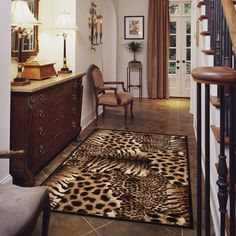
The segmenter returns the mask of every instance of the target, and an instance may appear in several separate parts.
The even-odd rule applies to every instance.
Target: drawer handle
[[[46,154],[46,152],[44,148],[44,145],[40,145],[39,150],[40,155],[42,156]]]
[[[64,119],[64,115],[60,115],[60,116],[56,118],[53,122],[53,124],[57,124],[59,122]]]
[[[77,128],[77,125],[75,121],[72,122],[72,127],[75,128]]]
[[[64,134],[64,132],[62,131],[58,133],[54,136],[54,140],[55,138],[56,140],[63,136]]]
[[[39,133],[41,137],[45,136],[45,132],[43,127],[40,127],[39,129]]]
[[[72,85],[72,89],[76,88],[76,83],[73,83]]]
[[[73,115],[77,114],[77,109],[76,108],[72,108],[72,114],[75,114]]]
[[[41,102],[45,102],[46,99],[44,94],[40,94],[39,97],[40,95],[40,100]]]
[[[35,102],[35,98],[31,96],[30,95],[29,102],[32,104],[36,103]]]
[[[41,109],[40,108],[39,115],[41,119],[44,119],[45,117],[45,112]]]

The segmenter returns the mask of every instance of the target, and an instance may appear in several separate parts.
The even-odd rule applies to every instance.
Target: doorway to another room
[[[171,1],[169,5],[170,21],[170,36],[169,59],[169,81],[170,97],[190,97],[190,83],[191,61],[191,1]]]

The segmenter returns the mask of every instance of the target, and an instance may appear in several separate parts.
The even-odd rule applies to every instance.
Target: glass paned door
[[[170,95],[173,96],[178,96],[178,92],[180,88],[179,80],[176,78],[179,78],[179,65],[180,61],[179,60],[179,56],[181,52],[177,46],[178,45],[180,44],[180,39],[178,34],[177,36],[177,32],[180,30],[179,27],[178,19],[174,19],[170,21],[170,39],[169,58],[169,81]]]
[[[189,97],[190,95],[190,83],[191,75],[190,77],[191,71],[191,19],[188,18],[190,17],[185,17],[187,18],[182,18],[182,23],[181,21],[182,27],[182,34],[185,39],[183,40],[182,45],[182,56],[181,71],[181,75],[180,82],[181,80],[180,92],[180,96],[183,97]]]
[[[170,96],[175,97],[190,97],[190,83],[191,61],[191,20],[189,16],[185,17],[177,17],[171,18],[170,25],[170,37],[169,60],[169,80]],[[186,11],[189,12],[188,7],[186,7]]]

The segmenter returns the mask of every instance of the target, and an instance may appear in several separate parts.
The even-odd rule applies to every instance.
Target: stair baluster
[[[201,156],[201,141],[202,131],[201,112],[201,84],[199,83],[197,83],[197,235],[200,236],[202,235],[202,180],[201,161],[202,157]]]
[[[209,225],[210,219],[210,86],[209,84],[205,84],[205,235],[210,235],[210,223]]]
[[[236,155],[235,151],[236,151],[235,145],[236,139],[236,125],[235,118],[236,120],[235,111],[235,107],[234,103],[236,98],[236,96],[234,92],[234,87],[230,85],[229,89],[230,107],[230,127],[229,138],[230,142],[229,147],[229,161],[230,169],[229,167],[230,177],[230,185],[229,183],[230,191],[230,235],[234,236],[235,234],[235,183],[236,159]]]
[[[198,200],[198,236],[201,236],[201,228],[202,224],[201,220],[201,209],[199,209],[202,202],[201,193],[201,185],[202,187],[201,178],[201,136],[202,132],[201,117],[201,84],[205,84],[205,131],[204,129],[205,137],[205,201],[205,215],[206,219],[205,224],[206,229],[205,234],[206,236],[210,236],[210,215],[206,213],[210,211],[210,193],[208,188],[210,188],[210,182],[209,178],[210,174],[210,151],[209,147],[210,142],[209,123],[209,100],[210,84],[219,85],[220,91],[220,149],[218,169],[218,178],[217,182],[218,188],[219,209],[221,218],[220,227],[221,236],[225,236],[226,224],[225,219],[227,211],[227,203],[228,199],[227,186],[228,186],[227,177],[228,172],[227,167],[225,151],[225,87],[230,87],[230,136],[231,140],[229,157],[230,161],[230,214],[230,229],[231,231],[230,236],[235,236],[235,176],[234,171],[236,167],[235,152],[236,134],[235,130],[236,130],[235,115],[236,111],[234,111],[236,95],[232,85],[236,85],[236,71],[228,67],[200,67],[192,70],[192,76],[195,82],[197,82],[197,170],[198,194],[197,192]]]
[[[217,182],[218,188],[218,197],[219,205],[220,217],[221,221],[220,228],[221,236],[225,236],[225,219],[227,211],[226,207],[228,198],[227,189],[228,184],[227,181],[227,173],[228,175],[227,167],[225,151],[225,101],[224,86],[220,85],[222,86],[219,86],[220,90],[220,153],[218,157],[219,158],[218,169],[217,168],[218,174],[218,178]]]

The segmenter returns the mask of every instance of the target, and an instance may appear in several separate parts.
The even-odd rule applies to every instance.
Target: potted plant
[[[130,52],[133,53],[133,60],[128,63],[141,63],[141,62],[136,60],[136,55],[141,52],[143,48],[143,44],[142,42],[132,41],[131,42],[124,44],[125,48]]]

